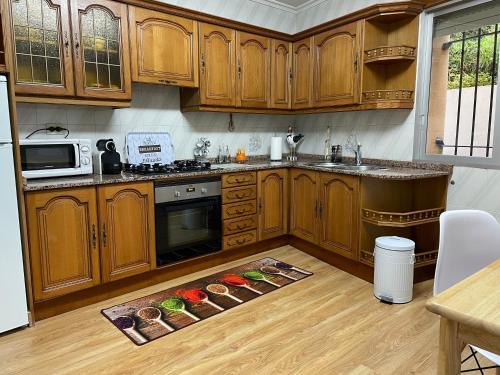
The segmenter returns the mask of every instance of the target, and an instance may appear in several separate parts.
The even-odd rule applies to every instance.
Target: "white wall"
[[[293,116],[234,115],[235,132],[230,133],[228,129],[229,114],[219,113],[181,113],[180,108],[179,88],[159,85],[133,84],[132,108],[114,109],[109,108],[22,104],[18,104],[18,119],[21,138],[34,130],[49,124],[57,124],[70,129],[70,138],[91,138],[95,141],[101,138],[113,138],[117,143],[117,149],[123,153],[126,134],[133,131],[170,132],[173,142],[176,159],[193,158],[193,150],[196,140],[203,135],[212,141],[211,156],[215,157],[219,144],[229,145],[231,153],[235,154],[237,148],[244,147],[249,155],[262,155],[269,154],[270,137],[275,134],[284,134],[293,120]],[[262,141],[261,149],[249,152],[249,143],[252,138]],[[42,133],[32,138],[55,137]]]

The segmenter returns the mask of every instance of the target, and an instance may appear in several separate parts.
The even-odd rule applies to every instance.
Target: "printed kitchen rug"
[[[149,342],[177,331],[185,327],[242,304],[260,296],[266,294],[312,275],[312,273],[305,270],[272,258],[264,258],[199,279],[188,283],[102,310],[102,314],[107,318],[132,341],[137,345],[143,345]]]

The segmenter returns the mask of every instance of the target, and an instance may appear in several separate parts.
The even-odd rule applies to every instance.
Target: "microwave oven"
[[[28,179],[54,177],[93,174],[91,139],[59,139],[55,140],[45,139],[37,139],[35,140],[27,139],[25,140],[20,140],[20,148],[22,171],[22,176]]]

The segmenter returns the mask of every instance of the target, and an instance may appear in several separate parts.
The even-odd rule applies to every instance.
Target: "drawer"
[[[239,173],[226,174],[222,176],[222,188],[226,188],[240,186],[256,184],[257,179],[256,172],[241,172]]]
[[[253,215],[224,221],[223,226],[223,234],[228,235],[246,231],[257,228],[257,215]]]
[[[237,218],[248,215],[257,214],[257,205],[255,200],[250,201],[241,202],[225,205],[222,206],[222,217],[224,220],[228,219]]]
[[[257,230],[253,230],[241,233],[233,235],[223,237],[223,250],[235,248],[254,243],[256,242],[257,234]]]
[[[225,204],[254,199],[256,199],[257,193],[257,189],[255,185],[239,187],[232,188],[222,189],[222,203]]]

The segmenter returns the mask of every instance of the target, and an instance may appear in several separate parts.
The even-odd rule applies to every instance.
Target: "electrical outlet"
[[[53,136],[65,136],[67,132],[64,125],[55,123],[47,123],[49,124],[45,124],[45,131],[46,135]],[[59,128],[62,130],[58,131],[54,130],[54,131],[49,130],[49,128]]]

